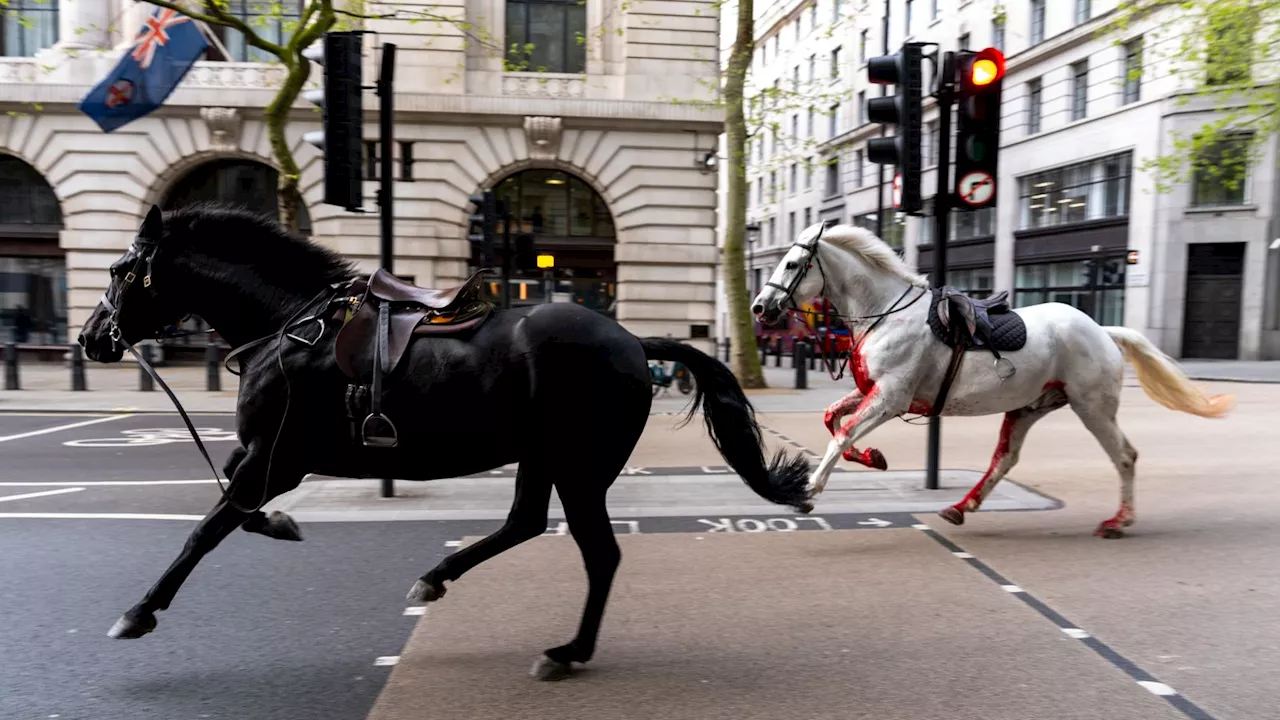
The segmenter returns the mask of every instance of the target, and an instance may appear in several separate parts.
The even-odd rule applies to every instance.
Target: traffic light
[[[911,213],[920,211],[923,207],[921,184],[922,156],[921,152],[923,111],[923,45],[919,43],[907,43],[898,53],[869,59],[867,65],[868,78],[871,83],[897,86],[898,94],[868,99],[866,108],[868,121],[896,126],[892,137],[869,139],[867,146],[867,158],[873,163],[894,165],[901,178],[901,210]]]
[[[303,139],[321,150],[324,158],[324,202],[351,211],[360,209],[363,203],[362,172],[363,137],[362,76],[362,32],[327,32],[320,41],[303,52],[303,56],[321,65],[324,72],[321,88],[302,93],[305,99],[322,108],[322,130],[305,133]]]
[[[1002,87],[1005,70],[1005,57],[996,48],[986,48],[978,52],[963,51],[957,54],[957,88],[956,179],[956,208],[962,210],[974,210],[996,206],[996,183],[998,164]]]
[[[526,272],[537,269],[537,260],[534,249],[534,235],[527,233],[520,233],[515,239],[514,265],[516,269]]]
[[[498,218],[495,196],[491,190],[487,190],[480,194],[471,195],[468,200],[476,206],[476,212],[469,217],[468,239],[472,247],[480,251],[480,265],[486,267],[493,265],[493,254],[495,230],[495,225]]]

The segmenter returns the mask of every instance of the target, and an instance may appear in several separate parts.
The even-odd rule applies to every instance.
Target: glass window
[[[841,48],[840,46],[831,51],[831,64],[830,75],[831,79],[835,79],[840,76]]]
[[[602,198],[587,184],[575,176],[556,170],[534,169],[520,172],[503,180],[495,190],[498,198],[508,203],[512,214],[512,233],[527,232],[546,236],[612,238],[616,235],[612,218]]]
[[[53,46],[59,40],[59,0],[8,0],[0,3],[0,56],[33,57],[38,51]]]
[[[991,36],[992,38],[991,45],[995,48],[1003,51],[1005,40],[1005,29],[1002,21],[997,21],[993,20]]]
[[[1124,80],[1122,100],[1122,104],[1130,104],[1140,100],[1140,94],[1142,74],[1142,62],[1143,38],[1140,36],[1124,44]]]
[[[839,179],[839,163],[838,159],[833,159],[826,167],[825,194],[828,198],[836,195],[840,192]]]
[[[223,159],[205,163],[192,170],[175,184],[161,205],[162,209],[167,210],[198,202],[220,202],[246,207],[251,210],[274,218],[279,218],[277,187],[279,175],[275,169],[263,163],[236,159]],[[310,219],[304,202],[299,201],[296,212],[300,234],[307,235],[311,233]]]
[[[224,0],[227,14],[241,20],[256,34],[263,39],[279,45],[287,43],[297,28],[301,16],[302,0]],[[209,59],[242,62],[278,63],[279,59],[265,51],[249,45],[242,33],[235,29],[214,25],[212,29],[226,48],[228,56],[223,58],[216,48],[211,47],[205,52]]]
[[[902,255],[905,230],[906,214],[887,207],[883,212],[883,232],[882,239]],[[852,224],[875,233],[877,231],[876,212],[871,212],[853,216],[851,220]]]
[[[859,42],[859,62],[864,64],[867,62],[868,30],[864,29],[860,31]]]
[[[59,203],[52,189],[40,173],[21,159],[6,155],[0,155],[0,225],[36,225],[61,226],[62,218]]]
[[[65,263],[62,258],[46,257],[0,257],[0,342],[10,342],[40,344],[66,344],[67,310],[66,306],[67,290]]]
[[[977,298],[985,298],[992,294],[994,287],[994,267],[951,270],[947,270],[946,284],[953,287],[970,296]]]
[[[1193,164],[1192,206],[1217,206],[1240,205],[1246,203],[1246,182],[1248,175],[1250,134],[1228,134],[1205,148]]]
[[[1091,17],[1091,0],[1076,0],[1075,5],[1075,23],[1078,25],[1087,22]]]
[[[1044,41],[1045,37],[1046,4],[1045,0],[1031,0],[1030,41],[1031,46]]]
[[[1073,121],[1085,118],[1087,113],[1088,81],[1088,60],[1075,63],[1071,66],[1072,80],[1072,92],[1070,114]]]
[[[514,69],[534,72],[581,73],[586,70],[586,5],[578,0],[506,0],[506,46],[509,50],[507,59]]]
[[[1045,171],[1019,178],[1020,196],[1020,218],[1019,229],[1041,228],[1107,218],[1123,217],[1127,215],[1130,186],[1131,154],[1127,152],[1113,156]]]
[[[1063,262],[1019,265],[1016,270],[1014,301],[1016,307],[1048,302],[1058,302],[1075,306],[1103,325],[1123,325],[1124,291],[1126,261],[1122,255]]]
[[[861,149],[857,149],[854,155],[854,177],[855,187],[863,187],[865,183],[864,172],[864,151]]]
[[[1041,131],[1042,108],[1042,85],[1040,77],[1027,82],[1027,112],[1028,118],[1027,122],[1028,134],[1034,134]]]

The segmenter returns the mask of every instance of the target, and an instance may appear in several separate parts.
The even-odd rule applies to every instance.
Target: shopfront
[[[59,234],[63,226],[61,210],[53,190],[36,169],[17,157],[0,154],[0,341],[49,345],[67,343],[67,286],[64,253],[59,243]]]

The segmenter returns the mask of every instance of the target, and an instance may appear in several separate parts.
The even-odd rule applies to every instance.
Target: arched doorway
[[[199,202],[216,202],[239,206],[279,219],[277,186],[278,174],[276,170],[262,162],[236,158],[225,158],[202,163],[178,179],[169,190],[160,204],[164,211]],[[205,337],[200,335],[183,335],[166,339],[163,344],[166,361],[175,358],[197,359],[203,351]],[[304,203],[299,202],[296,209],[300,235],[311,236],[311,222]],[[209,329],[202,319],[193,317],[182,322],[176,329],[191,332],[202,333]]]
[[[162,210],[168,210],[192,203],[212,201],[240,206],[278,219],[278,173],[273,167],[257,161],[233,158],[210,161],[197,166],[179,179],[170,189],[161,204]],[[298,202],[297,213],[300,234],[311,235],[311,222],[304,203]]]
[[[67,342],[67,292],[65,253],[59,244],[59,234],[64,225],[59,202],[50,185],[36,169],[17,157],[0,154],[0,341],[39,344],[63,344]]]
[[[546,302],[574,302],[613,317],[617,283],[617,267],[615,259],[616,231],[609,209],[599,194],[580,178],[560,170],[530,169],[515,173],[499,182],[494,189],[497,200],[507,203],[511,213],[511,239],[514,251],[517,234],[526,233],[533,235],[534,255],[552,255],[555,267],[547,269],[511,267],[511,303],[513,307]],[[502,260],[502,226],[499,222],[494,262],[500,267]],[[499,276],[489,283],[490,296],[496,300],[499,295]],[[481,260],[478,248],[472,258],[473,266],[478,266]]]

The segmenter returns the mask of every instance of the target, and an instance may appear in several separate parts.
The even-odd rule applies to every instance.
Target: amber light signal
[[[975,56],[970,66],[970,85],[977,88],[988,86],[1004,77],[1005,67],[1005,59],[1002,53],[994,48],[985,48]]]

